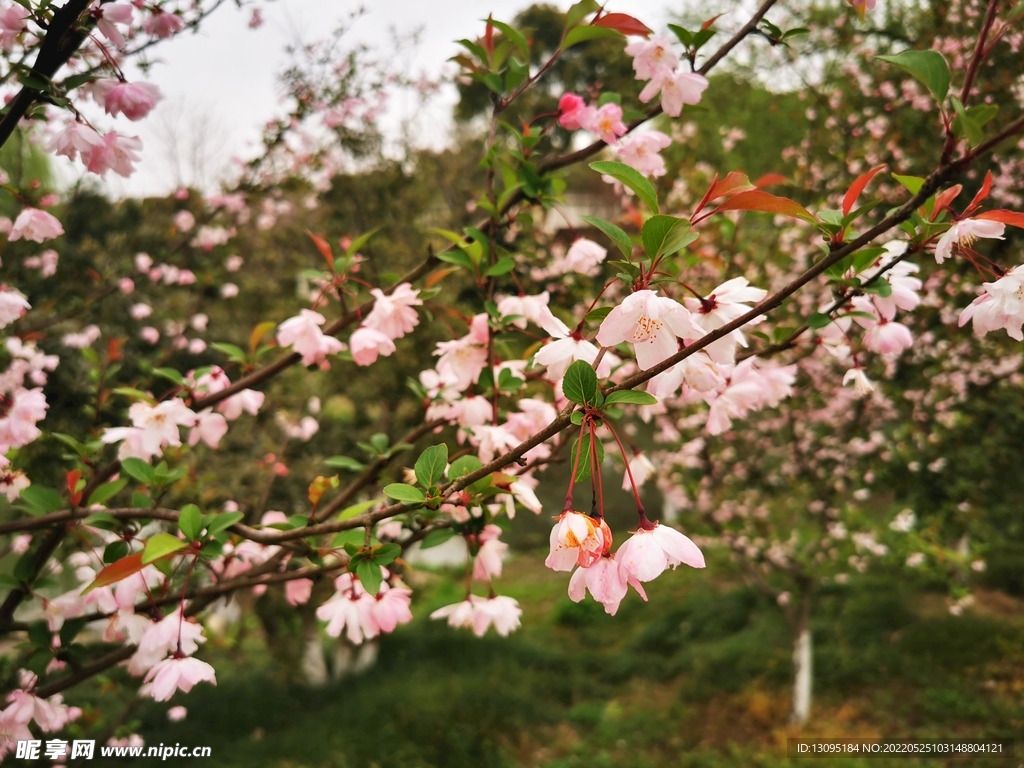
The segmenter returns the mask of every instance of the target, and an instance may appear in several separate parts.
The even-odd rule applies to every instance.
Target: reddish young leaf
[[[1019,228],[1024,228],[1024,213],[1016,212],[1003,209],[996,209],[980,214],[973,218],[985,220],[991,220]]]
[[[108,351],[107,349],[108,362],[112,363],[122,359],[122,354],[123,340],[121,339],[115,338],[108,341]]]
[[[711,213],[716,213],[729,210],[746,210],[785,215],[813,222],[817,221],[816,217],[795,201],[758,190],[751,190],[738,193],[730,198]]]
[[[716,20],[726,14],[719,14],[703,22],[701,26],[701,31],[704,31],[708,29],[713,25]]]
[[[982,201],[988,197],[991,189],[993,179],[991,171],[987,171],[982,186],[963,214],[970,215],[978,206]]]
[[[458,270],[454,268],[448,268],[444,269],[438,270],[428,275],[424,282],[425,288],[432,288],[448,276]]]
[[[489,23],[492,19],[492,15],[489,14],[486,25],[486,30],[483,45],[488,54],[493,53],[494,49],[493,35],[494,27]]]
[[[875,175],[886,167],[884,164],[875,167],[864,173],[855,180],[844,197],[842,205],[842,211],[844,216],[848,214],[853,208],[856,201],[860,194]]]
[[[328,263],[332,270],[334,269],[334,257],[329,243],[323,238],[307,230],[307,234],[312,240]]]
[[[783,175],[778,173],[767,173],[753,182],[753,186],[758,189],[762,189],[769,186],[789,183],[789,179]]]
[[[943,210],[950,206],[954,199],[959,195],[962,190],[962,185],[957,184],[947,189],[937,195],[930,218],[933,222]]]
[[[76,506],[80,502],[82,494],[80,490],[76,490],[77,483],[81,479],[82,473],[78,468],[67,472],[66,479],[67,486],[70,496],[71,503]]]
[[[694,210],[691,220],[711,201],[736,191],[752,188],[746,175],[737,171],[730,173],[720,182],[717,173],[706,193]]]
[[[638,35],[648,38],[652,32],[647,26],[634,17],[621,13],[609,13],[602,16],[594,21],[592,25],[613,29],[625,35]]]
[[[103,568],[92,583],[83,591],[83,595],[96,588],[109,585],[120,581],[142,570],[145,566],[142,561],[143,553],[139,552],[125,557]]]

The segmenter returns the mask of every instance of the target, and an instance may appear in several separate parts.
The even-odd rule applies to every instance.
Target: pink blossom
[[[374,615],[375,599],[367,594],[360,584],[354,580],[350,574],[344,574],[335,580],[336,593],[332,598],[317,608],[316,615],[321,620],[327,622],[326,632],[329,636],[338,637],[344,629],[347,639],[352,643],[357,645],[362,643],[364,639],[370,639],[378,636],[381,628]]]
[[[232,283],[226,283],[222,285],[220,293],[223,298],[234,298],[239,294],[239,290],[238,286]]]
[[[285,596],[288,603],[293,606],[307,603],[312,595],[313,581],[305,578],[288,580],[285,585]]]
[[[725,379],[719,367],[707,354],[704,350],[700,350],[651,379],[646,389],[649,393],[660,399],[670,397],[678,393],[683,383],[695,391],[704,393],[714,391],[725,385]]]
[[[196,221],[194,216],[189,210],[180,210],[175,214],[173,219],[174,225],[180,232],[186,232],[191,230],[195,225]]]
[[[29,390],[20,388],[8,393],[0,393],[0,454],[4,454],[12,448],[20,448],[32,442],[42,434],[36,426],[36,422],[44,420],[48,406],[41,387]]]
[[[528,321],[533,323],[555,337],[566,337],[569,333],[569,329],[562,321],[555,317],[549,308],[549,295],[547,291],[535,296],[506,296],[499,299],[497,303],[498,311],[502,317],[515,316],[511,323],[518,328],[525,329]]]
[[[204,681],[216,685],[215,669],[207,663],[191,657],[180,658],[169,658],[159,662],[147,672],[144,682],[152,682],[152,696],[157,701],[168,701],[178,689],[187,694],[195,684]]]
[[[0,328],[3,328],[16,320],[20,319],[32,307],[25,296],[18,291],[4,284],[0,284]]]
[[[988,220],[970,218],[954,223],[942,236],[936,245],[935,254],[936,262],[940,264],[951,256],[954,248],[970,247],[977,238],[1003,239],[1005,227],[1004,223]]]
[[[439,356],[437,367],[438,374],[443,378],[451,381],[459,391],[463,391],[478,380],[481,372],[487,365],[488,360],[487,345],[489,337],[488,316],[483,313],[475,316],[471,322],[469,333],[464,337],[450,341],[437,343],[434,354]]]
[[[122,114],[130,120],[135,121],[142,119],[153,109],[162,96],[158,87],[148,83],[130,83],[123,81],[106,80],[97,82],[98,90],[103,96],[103,105],[106,112],[113,116]]]
[[[996,281],[983,283],[984,292],[960,313],[959,320],[960,328],[972,319],[975,336],[983,336],[992,331],[1005,329],[1010,337],[1018,341],[1024,340],[1022,329],[1024,322],[1024,266],[1017,266],[1007,272]]]
[[[379,355],[389,356],[396,351],[396,347],[391,337],[374,328],[364,326],[357,329],[349,339],[349,347],[356,365],[367,366],[375,363]]]
[[[12,242],[22,238],[40,243],[64,234],[63,227],[55,217],[44,211],[32,208],[26,207],[21,212],[15,221],[7,239]]]
[[[167,717],[170,722],[179,722],[184,720],[187,716],[187,709],[183,706],[176,706],[170,708],[167,712]]]
[[[703,334],[694,324],[692,317],[685,307],[670,298],[660,296],[654,291],[644,289],[632,294],[606,316],[597,335],[597,341],[605,347],[627,342],[633,346],[639,367],[646,370],[660,363],[678,351],[677,337],[687,339],[696,339]]]
[[[118,48],[123,48],[126,42],[124,37],[115,24],[130,25],[133,18],[133,8],[130,4],[114,2],[98,6],[95,12],[97,19],[97,28],[104,36]]]
[[[75,160],[80,151],[84,156],[88,153],[104,145],[103,138],[91,127],[72,119],[61,132],[53,136],[46,148],[48,152],[67,157],[71,160]]]
[[[521,609],[513,598],[502,596],[487,599],[470,594],[465,601],[443,607],[434,611],[429,618],[434,619],[446,618],[451,627],[472,629],[477,636],[483,636],[492,624],[503,638],[520,626]]]
[[[6,51],[10,51],[15,38],[27,28],[26,20],[32,15],[29,10],[17,4],[12,4],[11,6],[0,9],[0,48]]]
[[[502,560],[508,549],[508,545],[498,540],[502,531],[497,525],[488,524],[477,537],[480,547],[475,557],[474,563],[473,578],[486,581],[500,576],[502,571]]]
[[[183,609],[180,607],[157,622],[149,622],[138,638],[136,651],[129,661],[128,670],[130,674],[138,676],[151,669],[169,655],[179,651],[187,655],[194,654],[206,639],[203,635],[201,626],[183,619]]]
[[[580,113],[586,106],[584,99],[574,94],[567,94],[562,95],[559,101],[559,124],[568,130],[578,130],[581,126],[579,122]]]
[[[575,602],[580,602],[588,589],[596,601],[602,603],[608,615],[615,615],[621,602],[628,590],[628,585],[632,584],[646,602],[647,597],[642,585],[624,569],[615,557],[608,555],[599,559],[588,568],[577,568],[570,579],[568,590],[569,597]]]
[[[662,67],[653,74],[652,78],[639,95],[640,100],[644,102],[651,101],[660,91],[662,110],[667,114],[677,118],[681,113],[683,105],[694,105],[700,102],[703,91],[707,88],[708,82],[702,75],[689,72],[678,72]]]
[[[140,329],[139,335],[142,339],[149,344],[154,345],[159,341],[160,335],[159,330],[150,326]]]
[[[111,131],[103,136],[103,146],[91,147],[87,153],[83,151],[82,159],[89,171],[104,176],[110,170],[123,177],[129,177],[135,170],[134,165],[139,159],[138,153],[142,148],[142,142],[138,137],[122,136],[115,131]]]
[[[197,414],[195,423],[190,432],[188,442],[190,446],[194,446],[201,440],[211,448],[216,449],[220,441],[228,430],[228,425],[224,416],[219,413],[213,412],[212,408],[207,408]]]
[[[181,446],[179,427],[184,426],[190,427],[195,426],[197,415],[179,399],[176,398],[159,403],[154,406],[140,402],[134,403],[128,410],[134,428],[119,427],[106,429],[101,438],[104,443],[111,443],[126,440],[130,441],[127,450],[132,450],[132,454],[147,459],[154,455],[159,455],[163,446]]]
[[[641,582],[647,582],[656,578],[670,566],[674,568],[681,563],[696,568],[706,567],[704,557],[699,548],[685,535],[671,527],[655,523],[653,529],[642,528],[635,533],[620,547],[616,555],[625,573]]]
[[[658,177],[665,175],[666,171],[665,163],[659,152],[671,145],[672,141],[670,137],[665,134],[655,130],[649,130],[635,133],[618,144],[617,150],[620,160],[644,175]]]
[[[583,360],[593,365],[599,353],[598,348],[590,342],[574,336],[569,336],[548,344],[541,348],[534,357],[535,362],[539,365],[547,367],[547,375],[552,380],[560,382],[571,363],[577,360]],[[600,378],[605,378],[611,374],[611,364],[607,353],[596,371]]]
[[[401,283],[393,289],[390,295],[385,295],[380,289],[372,289],[371,293],[375,299],[374,307],[364,321],[363,326],[379,331],[391,340],[397,339],[412,331],[420,323],[415,307],[423,304],[419,296],[419,292],[408,283]]]
[[[863,341],[866,348],[875,353],[886,355],[896,355],[913,345],[913,336],[909,328],[900,323],[883,319],[865,333]]]
[[[874,385],[859,366],[846,371],[843,380],[844,387],[852,382],[855,395],[862,398],[869,396],[875,389]]]
[[[596,275],[607,254],[607,250],[595,242],[586,238],[577,238],[572,244],[568,250],[561,265],[561,273],[574,272],[588,276]]]
[[[653,462],[643,452],[638,452],[633,455],[628,464],[629,472],[625,473],[623,478],[622,489],[627,491],[631,489],[630,474],[638,489],[642,486],[648,479],[656,474],[657,470]]]
[[[876,4],[876,0],[846,0],[853,7],[861,21],[863,21],[868,10],[873,10]]]
[[[391,587],[386,582],[381,584],[381,591],[373,598],[372,615],[381,632],[392,632],[398,625],[410,622],[413,618],[410,610],[411,590],[401,588]]]
[[[142,25],[145,32],[159,38],[168,38],[184,28],[185,21],[178,15],[161,11],[156,11],[145,19]]]
[[[216,407],[229,422],[237,419],[244,412],[255,416],[265,401],[264,393],[249,389],[244,389],[220,402]]]
[[[686,298],[684,302],[692,314],[695,321],[704,332],[709,333],[738,318],[750,311],[750,304],[761,301],[767,294],[766,290],[750,286],[745,278],[732,278],[714,289],[706,299]],[[726,336],[708,345],[704,350],[717,363],[735,363],[735,345],[747,346],[746,340],[741,330],[737,329]],[[753,319],[749,324],[754,324],[763,318]]]
[[[550,551],[544,563],[547,567],[557,571],[571,571],[574,566],[589,567],[610,549],[612,541],[610,530],[603,519],[599,520],[581,512],[565,511],[560,515],[551,531],[549,539]]]
[[[625,134],[628,129],[622,121],[623,114],[621,107],[613,102],[609,102],[596,110],[583,110],[580,114],[580,124],[584,129],[596,134],[606,143],[610,145],[615,143],[619,137]]]
[[[237,255],[232,255],[227,258],[224,265],[226,271],[231,272],[237,272],[245,262],[242,256],[235,254]]]
[[[58,252],[52,249],[47,249],[38,255],[25,258],[23,264],[27,268],[40,270],[40,277],[46,278],[55,274],[59,260],[59,256]]]
[[[344,345],[334,337],[323,334],[320,328],[326,321],[322,315],[311,310],[302,309],[300,314],[281,323],[277,332],[277,342],[283,347],[292,346],[295,352],[301,355],[303,364],[307,366],[323,362],[328,355],[333,355],[342,350]]]
[[[633,58],[633,67],[636,73],[636,78],[642,80],[649,80],[665,68],[673,72],[676,68],[679,60],[677,55],[672,50],[672,41],[664,35],[652,35],[649,39],[645,40],[634,41],[625,47],[625,53]]]

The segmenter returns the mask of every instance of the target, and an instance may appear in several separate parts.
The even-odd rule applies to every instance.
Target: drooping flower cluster
[[[415,307],[423,304],[417,290],[413,289],[409,283],[400,283],[389,295],[378,289],[372,289],[371,293],[375,300],[373,308],[361,325],[350,337],[349,348],[357,365],[366,366],[376,362],[379,355],[390,356],[396,349],[394,341],[412,331],[420,323]]]
[[[344,630],[348,641],[357,645],[382,633],[390,633],[400,624],[408,623],[413,618],[409,608],[411,591],[403,586],[394,586],[382,581],[377,595],[370,595],[359,580],[349,573],[345,573],[335,579],[335,594],[317,609],[316,614],[320,620],[327,622],[326,633],[333,637],[339,637]]]

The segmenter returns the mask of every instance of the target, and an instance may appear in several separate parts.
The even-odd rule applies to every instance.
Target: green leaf
[[[157,368],[153,370],[153,374],[169,380],[178,385],[179,386],[185,386],[185,381],[181,373],[174,369],[168,368]]]
[[[457,534],[450,528],[442,528],[430,531],[424,538],[420,545],[420,549],[426,549],[438,546],[446,542]]]
[[[31,485],[21,491],[20,496],[21,501],[28,505],[34,514],[44,514],[58,511],[67,507],[67,503],[59,493],[52,489],[37,485]]]
[[[601,38],[617,37],[621,39],[623,35],[615,30],[605,27],[588,25],[575,27],[567,33],[560,47],[563,51],[585,41]]]
[[[127,474],[140,482],[148,485],[155,483],[155,472],[151,465],[140,459],[132,457],[124,459],[121,463],[121,468]]]
[[[581,0],[571,6],[566,13],[566,29],[570,29],[576,26],[587,16],[597,11],[602,6],[595,0]]]
[[[146,542],[142,555],[142,564],[146,565],[169,555],[186,547],[186,543],[169,533],[162,532],[156,534]]]
[[[330,457],[324,461],[325,465],[335,468],[346,469],[356,471],[361,471],[365,469],[366,465],[350,457],[341,455]]]
[[[610,405],[620,403],[625,404],[648,405],[654,405],[658,403],[657,398],[646,392],[635,390],[621,390],[610,393],[605,400],[605,405]]]
[[[582,360],[577,360],[569,366],[563,379],[563,392],[570,401],[580,404],[593,403],[597,390],[597,376],[590,364]]]
[[[630,238],[626,232],[616,225],[603,219],[592,216],[585,215],[580,217],[586,222],[603,232],[619,249],[625,256],[627,260],[631,258],[633,246]]]
[[[515,263],[512,257],[507,255],[503,255],[490,267],[485,271],[484,275],[491,277],[500,276],[511,272],[515,267]]]
[[[111,564],[127,556],[130,552],[129,546],[126,541],[119,540],[110,543],[105,547],[102,559],[104,564]]]
[[[401,546],[396,543],[389,543],[383,545],[374,552],[372,559],[374,563],[380,566],[385,566],[391,563],[401,555]]]
[[[899,175],[894,173],[891,175],[896,181],[909,191],[912,195],[916,195],[924,185],[925,179],[919,177]]]
[[[128,478],[120,478],[117,480],[102,484],[93,491],[88,500],[89,504],[103,504],[108,501],[125,487],[128,483]]]
[[[481,461],[478,457],[471,455],[465,455],[454,460],[449,468],[448,475],[449,479],[455,480],[465,476],[481,468],[483,465]]]
[[[950,79],[948,64],[939,52],[932,50],[909,50],[895,55],[880,55],[875,57],[897,66],[927,86],[939,103],[943,102],[948,92]]]
[[[356,567],[356,575],[364,588],[370,596],[375,596],[379,591],[382,581],[381,566],[372,561],[366,560],[360,560]]]
[[[525,36],[518,30],[505,23],[493,19],[489,19],[484,22],[498,29],[506,36],[523,56],[525,61],[529,61],[530,57],[529,45]]]
[[[423,503],[425,499],[423,492],[413,486],[402,483],[393,483],[386,486],[383,490],[387,496],[408,505],[419,505]]]
[[[593,310],[586,315],[584,319],[586,323],[603,321],[606,316],[612,311],[613,307],[600,307]]]
[[[346,520],[352,518],[369,510],[381,502],[380,497],[366,501],[360,502],[345,508],[337,515],[337,520]]]
[[[826,327],[832,323],[832,318],[827,314],[819,312],[815,312],[808,318],[807,323],[808,327],[812,329],[818,329]]]
[[[672,255],[681,249],[685,243],[685,239],[690,232],[690,222],[685,219],[659,214],[652,217],[644,223],[642,230],[642,239],[646,252],[651,259],[656,259],[663,255]]]
[[[189,541],[194,541],[199,538],[203,528],[203,516],[199,508],[194,504],[189,504],[182,507],[180,511],[178,523],[179,529]]]
[[[122,523],[111,514],[103,512],[99,512],[85,518],[81,521],[83,525],[98,528],[103,530],[114,531],[122,528]]]
[[[892,293],[892,286],[886,279],[878,279],[864,285],[861,289],[866,293],[875,294],[882,298],[888,298]]]
[[[245,515],[241,512],[224,512],[219,514],[210,522],[206,526],[208,535],[212,536],[234,525],[244,519]]]
[[[437,484],[444,476],[448,461],[448,448],[446,444],[441,444],[426,448],[416,461],[414,469],[417,480],[425,489]]]
[[[346,257],[350,257],[356,254],[379,230],[379,228],[375,228],[353,240],[347,248],[345,253]]]
[[[571,450],[570,459],[570,467],[577,467],[576,474],[576,482],[582,482],[588,479],[591,473],[590,462],[590,435],[585,435],[582,442],[582,452],[580,456],[578,466],[576,462],[576,456],[580,443],[578,439],[574,442]],[[604,457],[604,450],[603,445],[600,440],[595,440],[597,447],[597,457],[599,466],[603,461]]]
[[[228,343],[213,343],[209,346],[219,351],[226,355],[230,360],[238,362],[245,362],[247,358],[245,351],[236,345]]]
[[[14,576],[7,574],[0,574],[0,589],[16,589],[20,588],[21,584]],[[450,529],[442,529],[447,530],[450,532]],[[439,530],[434,532],[440,532]]]
[[[654,187],[644,176],[631,167],[623,163],[611,161],[599,161],[590,164],[590,168],[602,174],[611,176],[636,193],[652,212],[658,213],[657,195]]]

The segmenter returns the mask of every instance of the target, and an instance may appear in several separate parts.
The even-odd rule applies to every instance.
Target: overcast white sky
[[[166,194],[177,182],[166,137],[170,134],[186,140],[198,131],[207,136],[208,169],[214,169],[232,156],[243,155],[259,136],[259,125],[282,111],[276,76],[288,60],[284,48],[295,41],[320,39],[338,26],[359,4],[334,0],[276,0],[263,5],[264,26],[255,30],[248,29],[249,11],[240,12],[228,3],[212,16],[198,34],[186,33],[157,47],[153,56],[158,62],[145,79],[158,85],[166,98],[143,122],[118,124],[118,131],[141,135],[145,148],[137,173],[127,182],[110,175],[107,187],[115,195]],[[490,11],[497,19],[511,21],[517,12],[530,4],[529,0],[375,0],[352,29],[361,41],[376,49],[391,50],[391,28],[403,34],[422,28],[421,44],[417,49],[395,52],[399,63],[408,73],[437,75],[447,59],[459,51],[453,41],[463,37],[475,38],[483,31],[481,21]],[[628,12],[655,28],[664,28],[669,0],[611,0],[608,10]],[[434,144],[445,134],[436,121],[446,120],[454,103],[454,91],[447,91],[431,106],[436,112],[423,136]],[[565,9],[571,0],[547,0]],[[393,110],[400,113],[402,104],[395,104]]]

